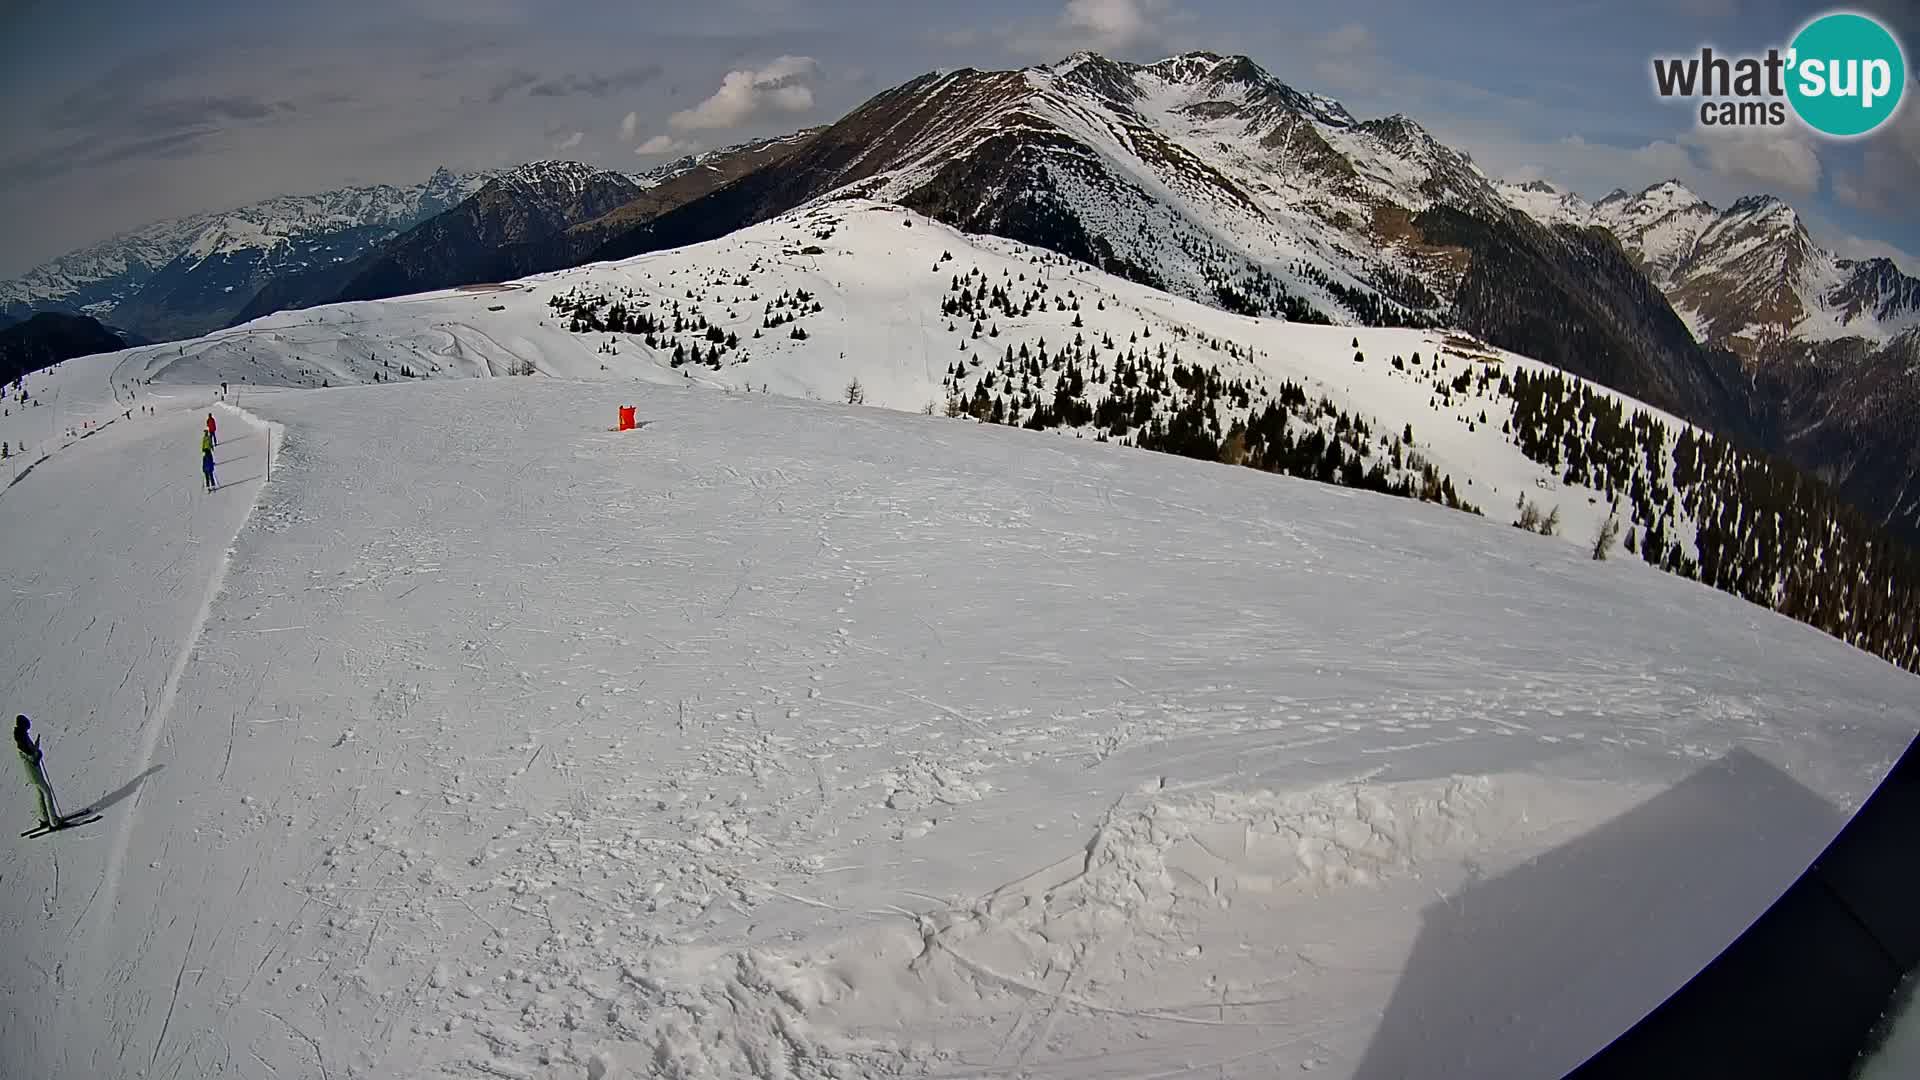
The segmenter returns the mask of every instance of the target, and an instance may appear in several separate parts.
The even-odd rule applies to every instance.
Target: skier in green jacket
[[[61,819],[53,789],[45,774],[40,747],[37,740],[30,736],[30,719],[24,715],[17,715],[14,735],[16,748],[30,783],[35,787],[39,803],[39,811],[42,827],[51,828],[60,823]]]

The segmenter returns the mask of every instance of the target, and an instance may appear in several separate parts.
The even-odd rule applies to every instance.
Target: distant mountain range
[[[1814,242],[1794,208],[1772,195],[1749,196],[1724,209],[1714,207],[1678,182],[1670,179],[1634,195],[1617,190],[1593,205],[1542,182],[1502,186],[1511,203],[1544,223],[1604,227],[1613,233],[1701,340],[1726,346],[1747,359],[1767,355],[1772,347],[1789,340],[1816,342],[1854,336],[1881,343],[1920,325],[1920,280],[1903,274],[1889,259],[1844,259]]]
[[[245,215],[205,215],[193,229],[159,225],[43,267],[10,288],[107,315],[137,331],[161,337],[280,310],[496,281],[714,239],[807,204],[859,197],[905,205],[963,230],[1021,240],[1226,310],[1309,322],[1453,327],[1607,385],[1754,447],[1782,453],[1825,478],[1878,521],[1920,537],[1920,284],[1885,260],[1842,260],[1813,242],[1791,206],[1764,194],[1716,209],[1673,181],[1591,203],[1543,183],[1501,183],[1406,116],[1360,120],[1335,100],[1289,87],[1248,58],[1199,52],[1141,65],[1085,53],[1020,71],[937,71],[881,93],[829,126],[686,158],[637,175],[549,161],[486,177],[439,174],[415,196],[372,200],[385,210],[333,215],[338,226],[278,265],[260,254],[294,247],[263,242]]]
[[[227,324],[265,284],[275,279],[355,259],[414,224],[446,212],[477,191],[492,174],[456,174],[442,168],[422,184],[401,188],[380,184],[300,196],[281,196],[243,207],[157,223],[47,262],[13,281],[0,282],[0,310],[17,318],[47,310],[93,315],[155,340],[192,336]]]
[[[537,161],[493,177],[460,206],[367,250],[357,259],[278,278],[261,290],[231,321],[239,323],[276,311],[350,300],[375,299],[480,282],[501,281],[587,262],[605,240],[779,159],[812,133],[803,132],[684,157],[644,173],[624,174],[573,162]]]

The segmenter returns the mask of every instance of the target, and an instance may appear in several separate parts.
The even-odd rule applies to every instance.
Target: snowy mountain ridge
[[[798,144],[817,133],[824,128],[812,127],[781,135],[751,140],[683,156],[643,171],[624,174],[641,188],[654,188],[698,169],[708,168],[725,159],[758,153],[773,148]]]
[[[569,160],[541,160],[522,164],[498,174],[491,181],[507,188],[554,198],[576,198],[588,190],[594,182],[609,175],[608,171],[582,162]]]
[[[949,119],[927,128],[919,145],[881,148],[891,153],[876,176],[850,184],[848,191],[920,208],[950,192],[995,205],[1015,192],[953,176],[957,161],[991,169],[988,157],[1014,149],[1024,130],[1054,149],[1060,167],[1020,161],[1021,171],[1047,187],[1093,230],[1110,259],[1151,274],[1176,293],[1212,302],[1221,286],[1264,284],[1266,293],[1300,297],[1314,310],[1342,321],[1363,321],[1348,295],[1375,295],[1382,273],[1435,279],[1434,267],[1404,244],[1386,243],[1370,224],[1383,204],[1415,212],[1442,198],[1485,207],[1500,201],[1477,169],[1403,116],[1360,124],[1337,101],[1296,91],[1247,58],[1198,53],[1138,66],[1083,52],[1059,64],[1010,73],[961,71],[913,88],[913,95]],[[1438,315],[1437,301],[1412,299],[1408,314]]]
[[[1821,341],[1852,336],[1883,344],[1920,322],[1920,280],[1902,274],[1889,259],[1846,259],[1815,243],[1794,207],[1774,195],[1746,195],[1722,210],[1671,178],[1632,195],[1618,189],[1593,205],[1544,181],[1498,185],[1507,203],[1545,223],[1607,228],[1635,256],[1702,340],[1725,344],[1744,356],[1755,356],[1781,340]]]
[[[331,252],[335,235],[372,228],[392,232],[446,209],[477,190],[493,174],[483,172],[457,175],[443,167],[422,183],[403,188],[384,184],[339,189],[310,195],[282,195],[230,210],[209,212],[151,224],[42,264],[16,279],[0,282],[0,309],[19,312],[40,307],[69,308],[111,320],[117,307],[133,299],[151,279],[179,260],[185,260],[176,270],[190,270],[210,257],[256,253],[272,274],[302,264],[297,250],[311,245]]]

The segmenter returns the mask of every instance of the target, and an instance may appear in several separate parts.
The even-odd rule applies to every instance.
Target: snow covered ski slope
[[[0,688],[46,735],[49,768],[68,803],[101,802],[106,820],[50,839],[5,841],[0,1075],[49,1077],[286,1076],[716,1077],[1393,1075],[1417,1052],[1424,1076],[1553,1075],[1600,1045],[1694,972],[1791,881],[1914,734],[1912,677],[1813,630],[1630,560],[1594,564],[1577,548],[1439,507],[1069,437],[770,395],[557,378],[423,381],[319,390],[248,390],[223,418],[232,487],[204,496],[192,455],[207,392],[175,384],[163,414],[74,442],[0,494]],[[370,304],[320,312],[341,348],[260,346],[368,377],[347,342],[467,350],[494,297],[420,299],[473,312],[408,340]],[[234,334],[152,362],[161,379],[217,378],[248,362]],[[520,324],[494,341],[555,370],[594,361],[563,330]],[[803,376],[769,356],[739,384]],[[910,350],[894,394],[927,391]],[[639,406],[639,431],[609,431],[620,404]],[[280,456],[268,475],[260,424],[271,423]]]
[[[1388,445],[1412,429],[1403,449],[1448,477],[1463,499],[1506,521],[1520,496],[1562,511],[1564,542],[1585,545],[1608,510],[1604,494],[1524,456],[1504,428],[1515,406],[1499,389],[1502,377],[1553,372],[1547,365],[1444,332],[1318,326],[1236,315],[1131,283],[1041,250],[992,237],[963,234],[895,206],[849,200],[823,203],[709,243],[495,285],[281,313],[205,337],[68,362],[104,387],[108,365],[160,392],[168,385],[319,386],[526,373],[749,389],[840,402],[857,379],[867,404],[918,412],[998,398],[1019,417],[1054,401],[1063,380],[1085,382],[1079,396],[1092,407],[1122,390],[1137,394],[1143,368],[1206,370],[1246,390],[1203,405],[1222,435],[1297,385],[1308,395],[1291,423],[1300,434],[1316,424],[1333,437],[1336,417],[1318,410],[1321,400],[1369,425],[1369,449],[1386,464]],[[1662,520],[1675,543],[1692,545],[1692,519],[1678,504]],[[1167,424],[1182,405],[1170,386],[1142,413]],[[1658,418],[1674,436],[1687,425],[1602,388],[1599,396]],[[1055,423],[1088,439],[1101,433],[1099,422]]]

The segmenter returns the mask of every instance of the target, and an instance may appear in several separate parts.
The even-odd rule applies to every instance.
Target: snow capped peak
[[[1595,205],[1609,216],[1610,222],[1642,227],[1676,215],[1711,219],[1718,211],[1677,180],[1669,179],[1649,186],[1636,195],[1628,196],[1618,190]]]
[[[513,183],[551,183],[559,181],[588,179],[604,171],[581,162],[568,160],[537,160],[520,165],[503,174],[502,180]]]
[[[1146,66],[1145,70],[1169,82],[1226,84],[1235,83],[1247,86],[1259,86],[1275,82],[1274,78],[1246,55],[1223,56],[1209,51],[1195,51],[1167,58]]]
[[[1594,223],[1608,228],[1627,250],[1637,253],[1654,282],[1664,288],[1673,285],[1676,269],[1690,257],[1700,236],[1715,222],[1717,211],[1678,181],[1671,179],[1649,186],[1635,196],[1616,191],[1594,206]]]
[[[1574,193],[1563,191],[1545,179],[1536,179],[1524,182],[1503,182],[1495,186],[1509,205],[1544,224],[1567,224],[1585,226],[1593,224],[1596,208]]]
[[[1059,74],[1066,74],[1087,63],[1102,59],[1099,54],[1091,50],[1078,50],[1052,65],[1045,65],[1047,69]]]
[[[521,165],[499,176],[493,183],[504,189],[513,190],[543,198],[573,198],[597,185],[611,182],[630,187],[638,187],[635,181],[619,173],[598,168],[578,161],[540,160]]]
[[[424,194],[426,198],[448,203],[457,202],[461,195],[462,179],[444,165],[436,168],[424,186]]]
[[[1118,103],[1128,103],[1139,99],[1143,94],[1134,78],[1136,66],[1113,61],[1094,52],[1080,51],[1055,65],[1038,70],[1049,76],[1055,84],[1091,94],[1105,100]]]
[[[1727,214],[1742,214],[1757,217],[1775,215],[1782,215],[1790,219],[1797,219],[1797,214],[1791,206],[1772,194],[1755,194],[1741,197],[1728,208]]]
[[[1670,178],[1645,188],[1637,198],[1641,201],[1660,204],[1674,208],[1696,205],[1707,205],[1705,201],[1677,179]]]
[[[1238,115],[1268,130],[1287,113],[1302,115],[1334,128],[1354,127],[1356,120],[1340,102],[1320,94],[1303,92],[1278,79],[1245,55],[1222,56],[1211,52],[1192,52],[1131,68],[1138,78],[1171,111],[1199,111],[1207,115]]]
[[[1192,65],[1212,66],[1220,63],[1227,58],[1211,50],[1198,49],[1168,56],[1146,66],[1157,71],[1180,68]],[[1245,59],[1243,56],[1235,59]]]
[[[798,130],[787,134],[748,141],[686,155],[638,173],[619,174],[643,188],[654,187],[722,159],[782,145],[799,143],[826,129],[823,125]]]
[[[1384,142],[1402,148],[1435,144],[1435,140],[1420,124],[1403,114],[1396,113],[1386,117],[1364,122],[1361,127]]]

